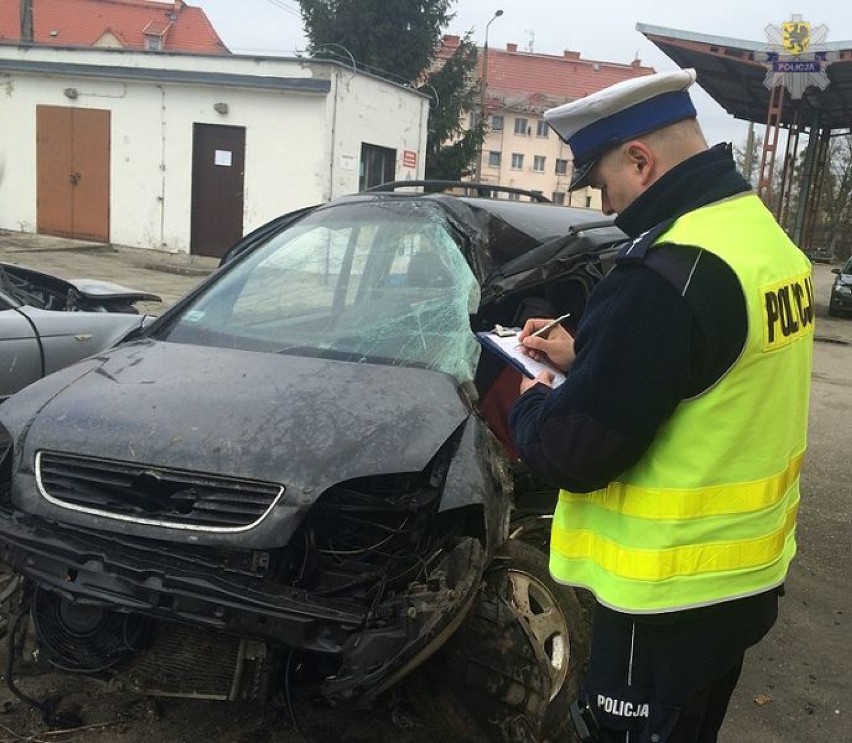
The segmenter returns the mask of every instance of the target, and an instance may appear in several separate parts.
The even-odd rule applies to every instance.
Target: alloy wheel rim
[[[543,582],[526,572],[510,569],[508,575],[514,607],[526,624],[530,636],[535,641],[537,648],[548,660],[548,673],[551,685],[551,700],[558,694],[567,679],[570,657],[569,630],[564,616],[553,594]]]

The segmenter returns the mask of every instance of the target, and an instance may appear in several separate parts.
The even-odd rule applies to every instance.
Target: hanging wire
[[[291,668],[293,656],[293,650],[291,647],[288,652],[284,675],[285,697],[289,715],[296,731],[304,743],[307,743],[307,739],[298,722],[292,701],[290,686],[290,682]]]
[[[285,3],[284,0],[266,0],[275,7],[297,18],[301,19],[301,11]]]
[[[29,591],[25,587],[19,610],[9,629],[5,675],[6,685],[10,692],[17,698],[40,713],[44,723],[51,727],[63,729],[79,728],[82,724],[82,720],[76,714],[68,712],[58,714],[56,710],[61,699],[60,695],[53,695],[41,701],[29,696],[17,687],[14,680],[14,662],[18,653],[17,636],[25,619],[29,617],[30,599]]]
[[[348,57],[351,63],[353,72],[357,72],[358,67],[355,59],[351,52],[345,46],[335,43],[324,43],[313,48],[315,58],[318,57],[316,50],[333,47],[344,51]],[[334,57],[338,57],[340,56],[332,53],[327,56]]]

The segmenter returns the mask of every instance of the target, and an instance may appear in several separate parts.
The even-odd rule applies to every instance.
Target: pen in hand
[[[570,367],[574,359],[574,343],[572,335],[561,328],[555,339],[549,340],[549,334],[565,319],[569,317],[571,313],[567,313],[548,322],[534,332],[526,336],[519,342],[520,352],[538,362],[545,362],[564,372]],[[537,348],[526,345],[527,339],[535,337],[539,339],[534,344]],[[543,319],[539,318],[527,323],[536,324],[541,323]]]
[[[570,311],[553,320],[526,337],[545,337],[546,339],[548,333],[564,320],[570,317]]]

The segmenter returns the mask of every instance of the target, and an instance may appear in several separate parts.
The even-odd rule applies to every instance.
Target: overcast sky
[[[826,25],[829,30],[827,42],[852,40],[852,15],[846,0],[808,0],[805,7],[790,7],[766,0],[711,0],[707,2],[690,2],[686,0],[582,0],[459,0],[453,6],[456,16],[445,32],[461,34],[471,30],[476,44],[483,45],[485,26],[498,8],[505,12],[489,26],[489,47],[505,47],[505,43],[517,43],[520,50],[559,55],[566,49],[578,51],[584,59],[628,63],[638,55],[642,62],[660,71],[676,70],[677,66],[635,29],[637,22],[698,33],[743,39],[761,43],[767,42],[766,26],[778,26],[796,13],[815,26]],[[305,49],[306,43],[296,0],[188,0],[189,4],[203,7],[225,43],[235,53],[260,54],[283,54]],[[732,118],[700,89],[693,95],[702,125],[711,143],[727,139],[740,146],[746,138],[746,124]]]

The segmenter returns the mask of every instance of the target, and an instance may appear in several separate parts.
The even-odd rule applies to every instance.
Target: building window
[[[527,136],[528,130],[528,119],[519,117],[515,117],[515,122],[514,133],[517,135]]]
[[[489,154],[488,163],[489,167],[499,168],[501,165],[501,157],[502,153],[499,151],[490,151]]]
[[[567,171],[568,161],[565,159],[556,159],[555,164],[555,174],[560,175],[566,175]]]
[[[546,138],[549,136],[549,130],[550,128],[545,120],[542,119],[537,121],[537,129],[536,136]]]
[[[146,49],[150,51],[162,51],[162,39],[160,36],[150,35],[146,35]]]
[[[476,111],[470,112],[470,128],[474,129],[478,127],[481,120],[480,112]]]
[[[519,201],[520,199],[520,194],[515,192],[509,192],[508,195],[508,199],[514,201]]]
[[[545,170],[545,165],[546,157],[542,156],[536,155],[533,162],[533,171],[543,173]]]
[[[554,204],[559,205],[565,205],[565,192],[552,192],[552,200]]]
[[[523,163],[524,155],[521,153],[512,153],[512,162],[511,167],[514,169],[523,169]]]
[[[587,207],[591,207],[592,205],[592,199],[591,195],[587,195],[585,198],[585,206]]]
[[[395,177],[396,161],[396,150],[369,144],[362,142],[361,151],[360,173],[359,182],[359,190],[363,191],[368,188],[392,181]]]
[[[504,125],[504,117],[501,115],[492,115],[491,120],[491,127],[492,131],[498,132],[503,131]]]

